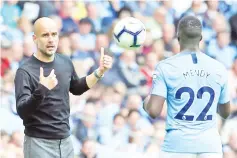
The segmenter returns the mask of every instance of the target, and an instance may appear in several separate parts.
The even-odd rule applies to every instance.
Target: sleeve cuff
[[[229,100],[227,101],[219,101],[218,104],[225,104],[231,101]]]
[[[86,77],[82,77],[81,79],[81,83],[83,83],[80,85],[85,85],[81,88],[86,91],[90,89],[88,86],[87,82],[86,81]]]

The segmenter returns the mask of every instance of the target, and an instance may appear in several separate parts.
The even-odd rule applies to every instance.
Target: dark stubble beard
[[[54,54],[55,53],[49,54],[45,51],[44,50],[39,48],[40,52],[45,56],[48,57],[52,57]]]

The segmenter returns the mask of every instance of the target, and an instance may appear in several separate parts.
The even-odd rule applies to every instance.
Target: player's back
[[[166,128],[167,132],[163,146],[163,150],[169,152],[201,153],[208,152],[221,152],[221,143],[219,134],[217,128],[217,109],[218,103],[224,103],[228,99],[221,93],[225,93],[226,73],[224,66],[215,60],[200,52],[196,53],[188,52],[182,52],[161,62],[158,66],[162,73],[167,89],[167,121]]]

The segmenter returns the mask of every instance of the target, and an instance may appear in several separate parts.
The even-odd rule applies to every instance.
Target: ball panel
[[[133,44],[133,40],[134,36],[126,32],[125,32],[120,36],[119,40],[120,38],[120,43],[119,41],[118,45],[124,48],[128,48]]]
[[[138,39],[137,37],[138,41],[137,39],[137,44],[141,45],[145,42],[146,36],[146,30],[145,29],[143,30],[138,34]]]

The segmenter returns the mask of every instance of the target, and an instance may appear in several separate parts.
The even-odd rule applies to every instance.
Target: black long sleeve
[[[70,84],[70,92],[75,95],[80,95],[84,93],[85,92],[90,89],[87,84],[86,81],[86,77],[79,78],[75,71],[73,64],[72,67],[73,71]]]
[[[70,134],[70,127],[69,123],[70,111],[70,101],[69,94],[70,90],[73,94],[79,95],[83,93],[89,89],[87,85],[85,77],[79,78],[75,72],[74,67],[71,60],[67,57],[61,54],[56,53],[54,61],[50,62],[44,62],[40,61],[33,56],[26,60],[24,62],[17,71],[15,78],[16,103],[18,115],[23,119],[23,123],[25,127],[25,134],[29,136],[34,137],[49,139],[60,139],[68,137]],[[44,71],[44,76],[47,77],[53,69],[55,73],[58,83],[53,89],[49,90],[45,87],[39,83],[40,67],[43,67]]]
[[[39,83],[37,89],[33,90],[31,86],[33,84],[30,84],[30,77],[28,73],[24,70],[20,69],[17,70],[16,75],[14,82],[15,82],[15,91],[16,101],[17,105],[16,105],[19,116],[23,119],[27,119],[27,117],[33,114],[37,107],[43,100],[46,94],[49,90],[44,86]]]

